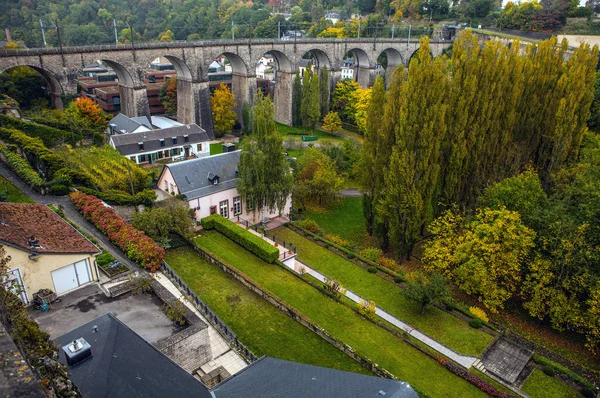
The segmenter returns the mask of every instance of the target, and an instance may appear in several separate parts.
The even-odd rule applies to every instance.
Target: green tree
[[[456,283],[459,288],[469,294],[476,294],[482,302],[490,311],[494,312],[516,293],[522,278],[524,265],[529,259],[530,252],[534,247],[535,232],[523,224],[518,213],[502,208],[495,210],[487,208],[478,210],[474,218],[470,222],[454,212],[447,211],[429,226],[429,231],[435,236],[424,246],[423,259],[427,269],[442,273]]]
[[[272,101],[259,90],[255,97],[255,104],[252,111],[253,119],[252,135],[242,143],[242,151],[238,168],[238,181],[237,188],[248,209],[252,209],[256,213],[266,209],[271,212],[276,211],[281,212],[284,208],[292,189],[293,177],[282,150],[282,139],[276,128],[274,121],[274,110]]]
[[[315,148],[310,148],[300,159],[298,163],[297,183],[296,186],[295,197],[305,208],[309,203],[321,207],[325,207],[331,204],[335,198],[338,192],[343,187],[343,179],[337,169],[335,164],[327,155]]]
[[[169,29],[165,30],[167,31],[162,32],[159,36],[159,41],[166,42],[170,42],[175,40],[175,36],[173,32]]]
[[[293,116],[292,114],[293,120],[293,126],[298,127],[302,126],[302,113],[301,109],[302,99],[302,83],[300,77],[299,71],[296,71],[294,79],[293,88]]]
[[[189,239],[193,234],[194,226],[187,203],[177,199],[173,198],[161,202],[155,207],[146,208],[143,212],[135,212],[133,216],[133,226],[138,229],[143,231],[158,243],[162,248],[171,248],[172,234],[178,234]]]
[[[244,134],[250,134],[252,130],[252,110],[248,102],[244,102],[242,109],[243,130]]]
[[[421,304],[420,314],[424,315],[425,310],[428,305],[439,305],[451,297],[450,290],[445,277],[437,273],[434,273],[428,276],[419,272],[410,280],[408,288],[406,291],[405,295]]]
[[[322,127],[324,129],[332,132],[339,131],[342,129],[342,125],[341,120],[336,112],[330,112],[325,115],[324,120]]]
[[[230,133],[237,119],[237,116],[234,110],[236,106],[235,96],[231,91],[228,86],[224,84],[221,84],[213,93],[210,100],[210,103],[212,111],[214,129],[217,137],[221,137],[225,134]]]
[[[357,97],[355,93],[360,87],[357,82],[350,79],[344,79],[337,83],[332,96],[332,104],[331,109],[337,112],[343,121],[354,124],[354,116],[356,112],[356,101]]]
[[[323,119],[329,111],[330,92],[329,79],[329,74],[328,70],[326,66],[325,66],[319,70],[319,82],[320,104],[320,108],[321,116]]]
[[[313,71],[312,64],[309,62],[304,73],[302,81],[302,90],[301,109],[302,125],[305,127],[310,127],[313,132],[320,117],[319,92],[319,81],[318,74]]]

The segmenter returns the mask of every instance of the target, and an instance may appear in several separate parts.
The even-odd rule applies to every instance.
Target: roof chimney
[[[62,347],[62,349],[65,353],[66,358],[68,366],[75,366],[83,362],[92,356],[91,346],[85,339],[81,338],[75,340],[69,344]]]

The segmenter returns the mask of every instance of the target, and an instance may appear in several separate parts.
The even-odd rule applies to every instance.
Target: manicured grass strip
[[[533,398],[581,398],[582,396],[580,393],[572,389],[560,381],[547,375],[538,369],[535,369],[526,381],[521,390],[529,395]]]
[[[222,143],[211,143],[210,146],[210,155],[214,155],[223,153],[223,150]]]
[[[284,139],[292,138],[297,140],[301,140],[301,135],[305,135],[318,136],[319,138],[316,142],[321,142],[324,140],[344,141],[344,137],[337,136],[321,130],[315,129],[313,132],[309,129],[298,128],[276,123],[277,130]]]
[[[355,246],[361,246],[362,241],[367,235],[365,218],[363,216],[362,201],[362,197],[345,197],[333,208],[325,212],[307,211],[303,214],[303,218],[308,218],[314,220],[325,234],[336,235],[350,242]]]
[[[21,203],[34,203],[34,201],[26,195],[2,176],[0,176],[0,195],[6,195],[6,202]]]
[[[420,316],[420,305],[403,294],[401,288],[363,269],[313,242],[288,228],[283,227],[269,232],[297,247],[298,258],[309,266],[338,281],[347,288],[366,299],[373,300],[378,306],[394,315],[463,355],[480,356],[488,345],[493,341],[493,337],[479,330],[471,328],[468,324],[445,312],[432,306],[428,307],[424,315]]]
[[[380,327],[361,317],[349,308],[328,297],[279,266],[268,264],[217,232],[209,231],[194,240],[198,245],[244,273],[267,290],[295,308],[334,337],[354,348],[360,354],[372,360],[402,380],[406,381],[421,391],[433,397],[484,397],[484,393],[471,384],[447,371],[435,361]]]
[[[238,338],[257,356],[267,355],[273,357],[352,372],[373,375],[369,371],[315,334],[296,322],[215,266],[209,264],[190,248],[178,248],[167,252],[166,261],[177,273],[217,314],[237,334]]]

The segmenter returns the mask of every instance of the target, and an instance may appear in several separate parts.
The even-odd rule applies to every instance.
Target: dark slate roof
[[[138,116],[140,117],[136,117],[130,118],[134,121],[146,127],[151,130],[153,129],[152,124],[148,116]]]
[[[177,185],[179,192],[186,195],[187,199],[191,200],[236,187],[236,181],[237,175],[236,171],[240,156],[241,150],[211,156],[165,165],[165,170],[169,169]],[[219,184],[213,185],[209,178],[212,174],[219,177]]]
[[[141,132],[134,133],[113,135],[110,137],[116,148],[121,154],[125,156],[135,154],[168,149],[174,147],[211,141],[206,131],[196,124],[190,124],[164,129]],[[140,141],[144,143],[144,149],[140,151],[139,146]],[[165,142],[165,146],[161,148],[160,141],[163,138]],[[172,137],[177,137],[177,144],[173,144]],[[188,143],[184,142],[184,135],[188,135]]]
[[[11,203],[0,203],[0,242],[31,252],[52,254],[99,253],[99,249],[64,220],[45,205],[39,204]],[[34,240],[30,243],[32,236]]]
[[[405,382],[372,376],[363,375],[267,357],[263,357],[216,387],[212,392],[218,398],[235,398],[239,397],[250,398],[309,398],[316,397],[339,398],[419,398],[414,390]]]
[[[74,340],[83,337],[91,346],[93,356],[78,364],[69,368],[70,379],[78,387],[85,398],[108,397],[118,398],[143,397],[212,398],[206,387],[120,321],[111,313],[107,313],[60,337],[56,341],[61,348]],[[59,362],[66,364],[65,352],[59,347]],[[97,326],[99,332],[93,333],[93,326]]]
[[[109,125],[114,123],[115,127],[115,130],[120,132],[125,131],[126,133],[130,133],[134,131],[143,124],[138,121],[134,120],[123,114],[119,113],[119,114],[109,121]],[[150,126],[149,129],[153,129]]]

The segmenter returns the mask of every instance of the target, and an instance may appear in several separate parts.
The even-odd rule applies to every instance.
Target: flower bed
[[[444,366],[453,373],[460,377],[464,379],[492,397],[505,398],[509,398],[512,396],[499,390],[490,384],[486,382],[480,378],[470,373],[466,370],[458,365],[441,356],[436,356],[437,361]]]
[[[277,261],[279,257],[279,249],[273,246],[261,238],[237,225],[233,222],[224,218],[218,214],[214,214],[201,220],[203,228],[208,230],[215,229],[232,240],[250,251],[260,258],[269,263],[273,263]]]
[[[161,265],[165,253],[164,249],[160,248],[154,241],[143,232],[126,223],[124,219],[118,216],[113,209],[105,206],[102,201],[94,196],[79,192],[72,192],[70,197],[77,209],[115,244],[124,251],[127,257],[153,272],[157,271]]]

